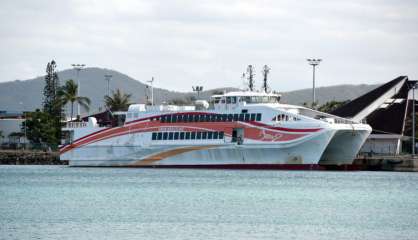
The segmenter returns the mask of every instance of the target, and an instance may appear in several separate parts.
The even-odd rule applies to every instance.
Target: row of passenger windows
[[[274,121],[299,121],[300,119],[296,117],[292,116],[289,116],[285,114],[280,114],[278,115],[271,120]]]
[[[152,140],[194,140],[199,139],[197,140],[204,139],[223,139],[224,137],[224,132],[222,131],[211,131],[207,132],[153,132],[152,135]]]
[[[163,123],[189,122],[221,122],[244,121],[261,121],[261,113],[243,113],[239,114],[192,114],[182,114],[164,115],[160,117],[150,118],[151,121],[159,120]]]

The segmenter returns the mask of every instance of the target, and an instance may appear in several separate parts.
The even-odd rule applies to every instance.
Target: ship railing
[[[67,122],[66,124],[66,128],[83,128],[87,126],[87,122]]]
[[[355,124],[357,123],[351,120],[342,118],[329,117],[327,118],[322,118],[318,119],[328,123],[337,124]]]
[[[347,119],[337,118],[335,118],[335,123],[340,124],[353,124],[356,122]]]

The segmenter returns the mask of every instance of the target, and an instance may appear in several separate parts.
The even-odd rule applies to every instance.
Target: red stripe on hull
[[[294,140],[305,136],[308,134],[304,134],[300,131],[296,131],[299,133],[291,133],[275,132],[276,129],[267,128],[262,130],[258,128],[251,128],[240,122],[220,123],[222,122],[206,123],[204,122],[200,123],[161,123],[154,121],[152,122],[143,122],[137,123],[127,126],[118,127],[109,129],[103,129],[99,131],[82,137],[78,139],[71,144],[65,146],[60,149],[61,154],[78,147],[110,138],[137,132],[148,132],[157,131],[162,128],[184,128],[184,130],[193,131],[201,128],[216,131],[224,131],[226,135],[232,136],[232,128],[245,128],[244,139],[250,139],[265,142],[282,142]]]

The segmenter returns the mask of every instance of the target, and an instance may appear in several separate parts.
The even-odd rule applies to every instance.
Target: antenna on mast
[[[154,106],[154,96],[153,87],[154,77],[151,78],[153,79],[146,81],[149,82],[151,85],[151,106]],[[148,101],[148,95],[147,97],[147,103]]]
[[[248,65],[247,70],[248,86],[250,91],[253,91],[254,89],[254,69],[252,65]]]
[[[262,73],[263,75],[263,84],[262,89],[265,90],[263,91],[267,93],[268,90],[267,77],[271,69],[266,65],[264,65]]]

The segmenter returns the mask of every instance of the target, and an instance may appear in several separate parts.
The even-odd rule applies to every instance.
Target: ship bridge
[[[274,93],[259,92],[245,91],[241,91],[237,92],[231,92],[220,95],[213,95],[211,98],[210,105],[216,110],[231,110],[240,107],[253,104],[264,104],[279,103],[281,95]]]

